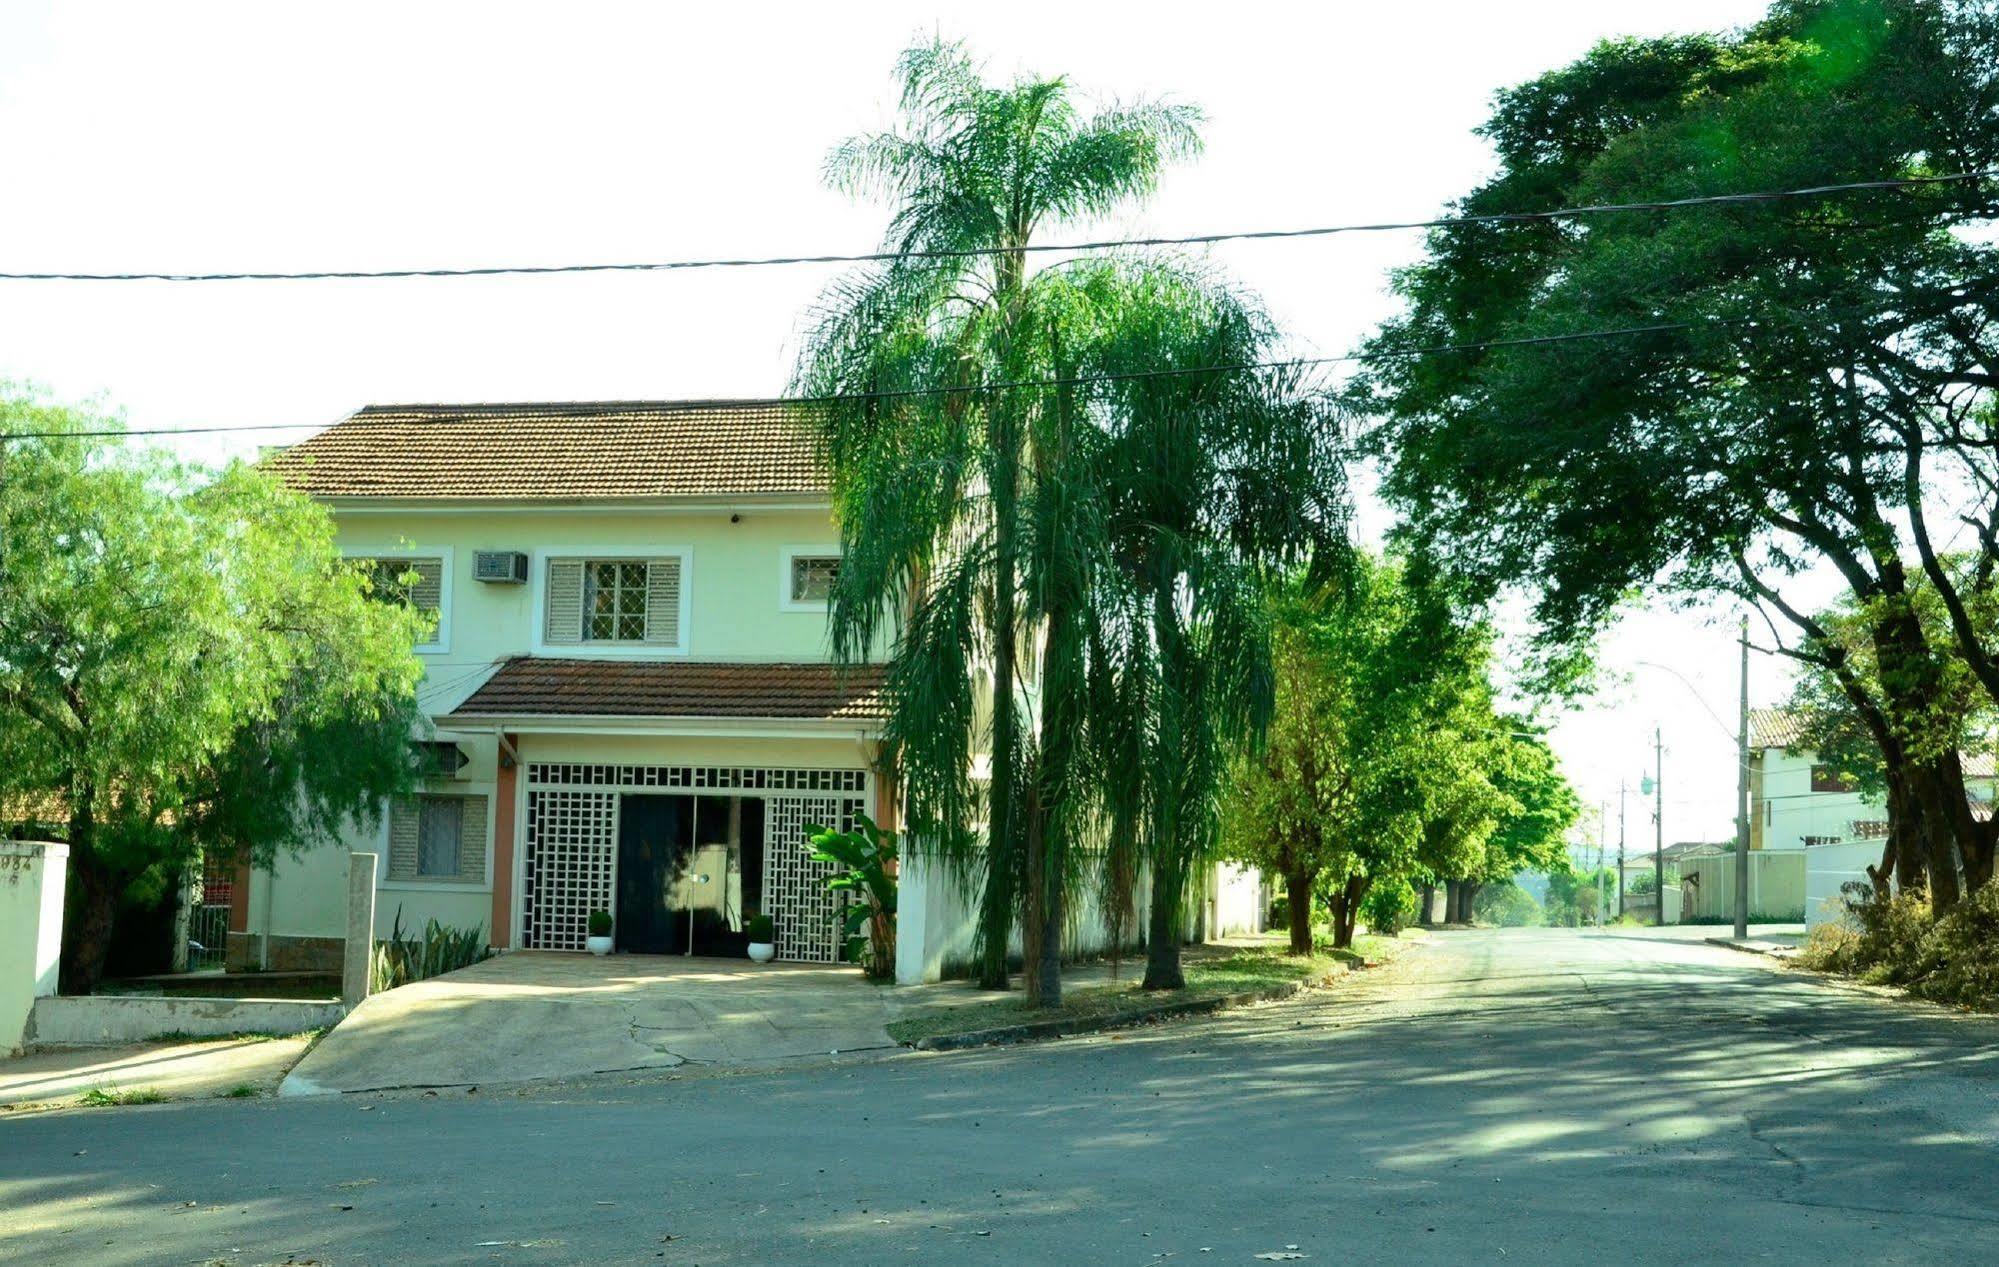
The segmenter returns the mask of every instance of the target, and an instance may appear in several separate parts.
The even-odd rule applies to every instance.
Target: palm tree
[[[1176,989],[1185,985],[1179,955],[1187,881],[1195,864],[1213,856],[1218,840],[1218,799],[1229,753],[1258,741],[1272,711],[1273,671],[1261,597],[1272,574],[1314,554],[1334,556],[1346,517],[1343,470],[1329,417],[1292,370],[1243,372],[1272,355],[1278,331],[1257,304],[1202,267],[1172,261],[1131,264],[1108,260],[1096,270],[1119,297],[1096,305],[1117,321],[1096,345],[1092,373],[1107,386],[1099,413],[1109,438],[1095,483],[1106,492],[1104,548],[1117,563],[1103,572],[1105,610],[1123,610],[1122,638],[1105,636],[1122,654],[1100,657],[1100,668],[1124,683],[1097,689],[1106,709],[1131,710],[1099,721],[1106,786],[1113,789],[1109,909],[1125,909],[1116,885],[1129,885],[1138,868],[1119,855],[1138,848],[1151,874],[1145,989]],[[1107,777],[1120,768],[1141,777]]]
[[[895,206],[887,241],[897,258],[843,278],[825,295],[794,380],[799,395],[827,398],[824,429],[845,556],[830,606],[834,654],[843,661],[865,659],[899,617],[888,682],[894,704],[886,745],[905,786],[911,838],[963,877],[983,880],[978,951],[980,983],[1002,987],[1016,907],[1022,908],[1031,998],[1058,1003],[1062,896],[1076,866],[1069,845],[1083,812],[1077,774],[1091,560],[1076,548],[1073,462],[1086,442],[1070,390],[1003,386],[1068,377],[1083,351],[1063,339],[1064,304],[1039,302],[1044,281],[1063,269],[1029,270],[1025,251],[1041,231],[1111,213],[1152,191],[1163,164],[1197,149],[1196,110],[1150,102],[1084,114],[1061,77],[989,85],[961,46],[936,41],[908,49],[899,60],[901,122],[896,129],[847,141],[830,156],[827,175],[838,188],[888,197]],[[1025,631],[1040,636],[1043,711],[1036,729],[1022,713]],[[983,796],[970,775],[981,736],[991,757]],[[979,666],[991,671],[983,713],[971,682]],[[983,810],[983,848],[974,827]]]

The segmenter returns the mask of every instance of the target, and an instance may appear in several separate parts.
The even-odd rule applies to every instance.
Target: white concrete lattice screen
[[[529,949],[583,950],[589,912],[613,909],[614,833],[619,798],[611,792],[553,790],[532,792],[528,797],[522,943]]]
[[[764,912],[774,919],[776,956],[780,959],[813,962],[837,962],[840,948],[838,920],[845,895],[827,891],[825,881],[835,868],[812,860],[805,846],[807,824],[834,825],[843,818],[851,822],[851,807],[843,815],[843,802],[833,798],[775,797],[766,802],[763,892]]]

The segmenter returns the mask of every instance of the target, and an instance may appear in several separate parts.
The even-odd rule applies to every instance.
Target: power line
[[[1079,386],[1150,379],[1311,367],[1451,352],[1542,345],[1690,329],[1699,324],[1735,324],[1753,318],[1720,318],[1707,323],[1681,322],[1440,345],[1333,356],[1228,363],[1190,367],[951,386],[779,398],[740,402],[801,406],[823,405],[849,401],[902,399]],[[272,431],[317,428],[327,424],[315,423],[253,424],[176,429],[170,428],[127,430],[61,431],[0,433],[0,441],[34,439],[186,435]],[[350,428],[405,425],[398,419],[371,420],[354,416],[338,424]],[[578,418],[570,426],[622,425]]]
[[[1192,235],[1121,238],[1002,247],[700,259],[649,262],[288,272],[0,272],[0,281],[91,282],[231,282],[406,279],[676,271],[826,264],[879,263],[914,259],[941,260],[1048,253],[1072,253],[1131,247],[1194,246],[1236,241],[1265,241],[1492,224],[1547,222],[1601,215],[1771,203],[1855,192],[1902,190],[1974,182],[1999,176],[1999,167],[1971,172],[1637,202],[1581,205],[1538,212],[1488,213],[1426,219],[1345,224],[1292,229],[1219,232]]]
[[[1574,342],[1756,323],[1769,318],[1745,315],[1539,335],[1378,350],[1329,356],[1279,359],[987,383],[747,400],[730,403],[782,406],[809,406],[858,401],[969,395],[1013,390],[1058,388],[1201,375],[1239,373],[1394,360],[1427,355],[1565,344]],[[206,427],[0,433],[0,442],[31,439],[108,438],[262,432],[320,428],[321,423],[272,423]],[[352,417],[332,425],[355,429],[403,426],[403,420]],[[1999,281],[1999,277],[1966,280],[1939,293],[1950,294]],[[568,423],[572,427],[623,425],[579,418]],[[1884,309],[1906,300],[1895,297]]]

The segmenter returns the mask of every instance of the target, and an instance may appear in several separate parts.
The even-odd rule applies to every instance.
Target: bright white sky
[[[281,271],[621,261],[872,249],[885,214],[822,188],[819,163],[837,139],[887,122],[892,58],[916,34],[966,38],[996,71],[1055,71],[1104,96],[1172,95],[1208,111],[1206,156],[1172,173],[1143,212],[1103,228],[1169,235],[1430,216],[1490,171],[1489,151],[1473,134],[1496,90],[1567,62],[1602,37],[1735,27],[1761,16],[1756,0],[1539,0],[1531,6],[1460,0],[1365,5],[795,4],[678,5],[37,3],[12,0],[0,12],[0,126],[13,178],[0,212],[0,271]],[[831,269],[803,267],[677,274],[257,284],[0,283],[0,375],[123,409],[132,428],[326,423],[367,402],[768,396],[782,392],[803,313]],[[1629,678],[1562,722],[1556,744],[1587,801],[1610,800],[1648,769],[1654,723],[1667,742],[1666,839],[1727,838],[1733,833],[1735,670],[1732,611],[1637,614],[1605,646],[1606,666]],[[1413,233],[1216,247],[1217,256],[1266,299],[1305,352],[1342,353],[1392,308],[1385,273],[1417,249]],[[178,441],[185,454],[209,460],[304,436],[305,429]],[[1762,664],[1754,702],[1777,702],[1785,688]],[[1651,821],[1633,797],[1631,838],[1649,841]]]

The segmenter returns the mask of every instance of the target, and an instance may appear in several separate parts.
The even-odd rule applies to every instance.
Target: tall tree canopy
[[[1397,277],[1408,308],[1370,343],[1371,367],[1355,388],[1411,536],[1433,544],[1459,577],[1489,593],[1510,582],[1534,586],[1541,629],[1550,646],[1586,641],[1635,588],[1657,584],[1684,596],[1734,594],[1761,607],[1787,651],[1838,678],[1897,773],[1891,802],[1942,906],[1956,897],[1955,855],[1974,885],[1991,875],[1992,830],[1971,825],[1955,754],[1908,750],[1898,738],[1937,706],[1939,644],[1909,605],[1916,575],[1965,600],[1966,619],[1947,622],[1953,650],[1979,668],[1996,635],[1973,612],[1994,583],[1999,492],[1990,400],[1999,281],[1990,237],[1958,231],[1991,217],[1994,183],[1977,180],[1680,210],[1450,225],[1431,234],[1426,258]],[[1501,170],[1457,203],[1464,216],[1986,171],[1999,157],[1999,23],[1991,4],[1901,0],[1787,0],[1742,34],[1605,43],[1571,65],[1504,93],[1485,128]],[[1872,696],[1854,678],[1841,640],[1786,597],[1791,578],[1816,567],[1838,575],[1862,609],[1885,689]],[[1965,559],[1938,555],[1963,515],[1979,547]],[[1411,358],[1395,348],[1501,343]]]
[[[141,875],[176,872],[206,849],[259,861],[309,842],[347,818],[370,820],[387,794],[409,785],[419,665],[411,651],[426,616],[403,605],[374,601],[367,578],[340,559],[326,513],[243,464],[205,473],[157,454],[73,433],[115,429],[115,421],[17,394],[0,400],[0,431],[55,434],[6,442],[0,460],[0,798],[58,807],[71,856],[72,896],[63,964],[65,990],[88,990],[99,979],[118,898]]]

